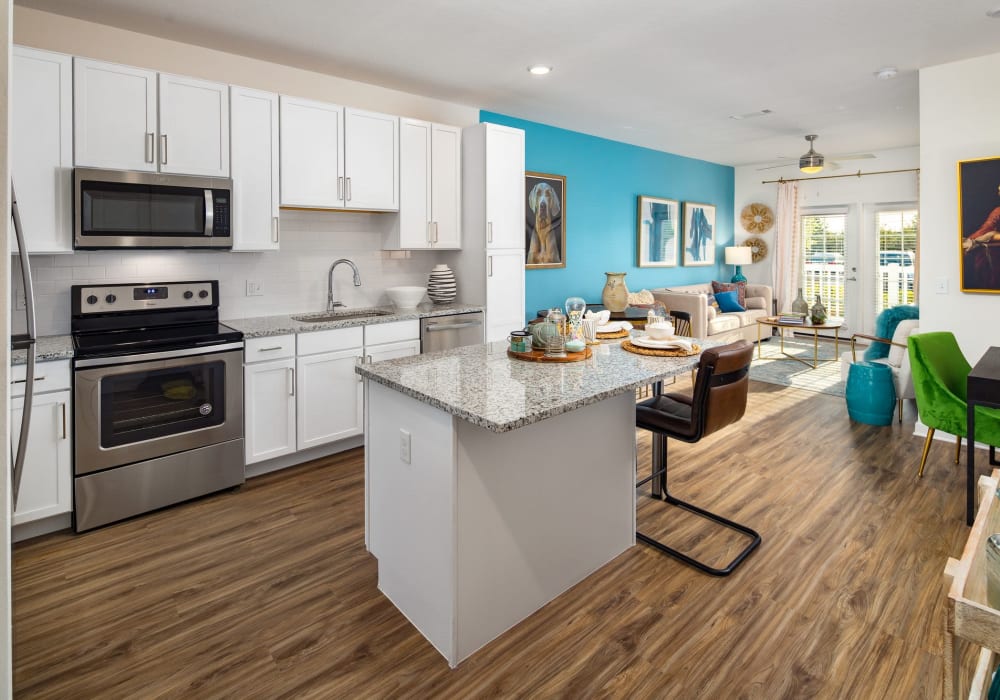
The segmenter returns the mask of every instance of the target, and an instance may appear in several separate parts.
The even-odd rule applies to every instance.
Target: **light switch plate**
[[[935,292],[938,294],[948,294],[949,286],[949,281],[947,277],[940,277],[936,279],[935,286]]]
[[[411,433],[401,428],[400,433],[400,443],[399,447],[400,453],[400,460],[409,465],[411,462]]]
[[[262,281],[258,280],[246,280],[246,297],[257,296],[263,296]]]

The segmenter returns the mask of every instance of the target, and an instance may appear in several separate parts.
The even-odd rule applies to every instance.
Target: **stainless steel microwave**
[[[83,168],[75,168],[74,173],[74,249],[137,248],[141,249],[190,248],[231,249],[231,244],[232,179]]]

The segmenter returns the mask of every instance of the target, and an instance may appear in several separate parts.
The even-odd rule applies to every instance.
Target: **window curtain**
[[[790,310],[792,302],[796,296],[802,273],[801,267],[803,258],[801,237],[799,231],[798,185],[794,182],[783,182],[778,184],[774,253],[771,269],[773,290],[778,312]]]

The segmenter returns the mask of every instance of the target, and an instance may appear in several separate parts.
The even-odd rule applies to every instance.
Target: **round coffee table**
[[[830,318],[823,324],[813,324],[806,319],[806,323],[793,323],[783,322],[777,317],[767,317],[757,319],[758,338],[758,359],[789,359],[797,361],[813,369],[817,368],[820,362],[839,360],[839,330],[843,324],[843,318]],[[814,336],[814,350],[812,362],[790,354],[785,351],[784,346],[784,329],[791,329],[796,332],[801,331],[812,332]],[[767,326],[779,329],[780,349],[781,356],[775,355],[763,356],[762,351],[762,326]],[[835,352],[833,358],[819,358],[818,351],[819,332],[825,330],[834,330]]]

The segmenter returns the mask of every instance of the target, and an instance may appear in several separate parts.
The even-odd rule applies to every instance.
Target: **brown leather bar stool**
[[[721,568],[711,567],[640,532],[636,533],[638,539],[704,572],[718,576],[728,576],[761,542],[761,536],[754,530],[672,496],[667,489],[667,437],[693,443],[741,419],[745,412],[749,381],[748,376],[754,345],[745,339],[731,344],[705,350],[700,359],[692,396],[674,393],[661,394],[636,405],[636,426],[652,432],[652,475],[638,482],[637,487],[652,480],[652,498],[662,497],[666,502],[744,534],[751,541],[729,564]]]

